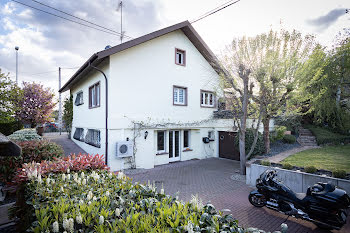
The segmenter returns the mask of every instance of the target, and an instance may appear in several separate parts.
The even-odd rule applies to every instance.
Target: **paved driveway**
[[[320,230],[313,224],[306,221],[295,219],[291,217],[286,220],[287,216],[276,212],[266,208],[257,208],[252,206],[249,202],[247,197],[252,188],[246,185],[244,181],[234,180],[230,177],[239,169],[239,162],[223,159],[213,159],[196,160],[174,163],[166,165],[158,166],[153,169],[145,170],[132,170],[126,171],[127,175],[135,181],[142,182],[155,181],[159,188],[163,183],[166,194],[174,195],[178,192],[179,198],[186,201],[190,200],[192,194],[197,194],[205,203],[209,201],[219,210],[226,209],[230,209],[232,216],[239,220],[239,225],[255,227],[267,231],[272,231],[279,230],[281,223],[286,222],[289,227],[288,232],[329,232]],[[350,225],[349,223],[340,230],[335,232],[350,232]]]

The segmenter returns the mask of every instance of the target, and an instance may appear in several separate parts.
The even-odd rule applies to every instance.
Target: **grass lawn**
[[[314,166],[319,169],[332,170],[336,169],[340,169],[350,172],[350,144],[346,145],[328,146],[322,148],[312,149],[300,152],[296,154],[290,156],[282,161],[282,163],[289,163],[293,165],[301,167],[310,166]]]

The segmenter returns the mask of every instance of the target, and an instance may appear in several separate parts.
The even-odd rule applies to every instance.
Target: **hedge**
[[[327,144],[332,144],[349,143],[350,141],[350,135],[344,135],[337,133],[331,131],[327,129],[312,125],[306,125],[305,128],[309,129],[316,138],[316,140],[318,145]]]
[[[253,152],[251,156],[263,154],[265,153],[265,146],[263,138],[263,136],[259,131],[258,134],[258,139],[255,147]],[[248,154],[250,150],[254,140],[254,136],[255,130],[251,129],[247,129],[246,131],[245,142],[245,146],[246,154]],[[238,132],[237,136],[234,141],[236,149],[239,151],[239,134]]]
[[[13,122],[4,123],[0,123],[0,132],[5,135],[7,136],[13,133],[14,132],[19,130],[23,128],[23,124],[21,122],[17,121],[11,121]]]

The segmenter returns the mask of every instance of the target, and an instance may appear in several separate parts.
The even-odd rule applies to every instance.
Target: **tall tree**
[[[43,124],[48,121],[53,110],[56,104],[53,100],[54,95],[52,90],[49,88],[44,88],[43,85],[38,84],[34,83],[23,82],[23,98],[17,103],[18,109],[16,113],[17,118],[23,122],[31,125],[32,128],[39,124]]]
[[[1,123],[5,123],[10,122],[15,120],[14,116],[16,109],[17,111],[17,107],[16,103],[22,98],[23,93],[21,89],[16,85],[16,83],[11,80],[7,74],[2,73],[0,68],[0,121]]]
[[[235,39],[227,49],[221,59],[221,63],[223,67],[223,74],[221,75],[222,81],[222,86],[226,102],[226,108],[232,111],[234,119],[235,125],[237,125],[239,129],[239,141],[240,163],[240,170],[241,174],[245,174],[246,161],[253,152],[257,141],[259,124],[261,119],[261,115],[259,116],[253,144],[247,155],[245,148],[245,143],[247,124],[247,118],[255,113],[254,104],[252,104],[254,84],[256,81],[252,73],[254,63],[255,53],[257,52],[256,45],[252,44],[249,38],[244,37],[240,39]]]
[[[258,52],[256,54],[254,69],[254,73],[259,86],[259,96],[254,100],[261,105],[263,116],[262,121],[264,128],[264,140],[266,153],[270,152],[270,138],[269,134],[270,124],[270,120],[278,114],[285,107],[287,100],[294,89],[296,84],[296,74],[298,69],[308,57],[314,45],[314,38],[311,36],[303,36],[295,30],[291,32],[283,30],[279,32],[275,32],[271,30],[269,33],[264,33],[251,39],[252,43],[256,44]]]
[[[72,129],[73,113],[73,95],[70,95],[70,97],[65,99],[64,104],[63,119],[65,123],[67,129],[69,133],[68,137],[69,136],[70,138],[71,127]]]

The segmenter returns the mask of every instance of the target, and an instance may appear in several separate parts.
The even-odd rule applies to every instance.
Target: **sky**
[[[15,46],[18,46],[19,68],[18,76],[19,82],[37,82],[53,89],[58,97],[58,67],[62,67],[62,86],[87,59],[94,53],[104,49],[108,45],[114,46],[120,43],[119,37],[79,25],[8,0],[0,0],[0,68],[3,73],[10,73],[10,77],[15,81],[16,59]],[[330,47],[336,34],[344,28],[350,28],[350,13],[346,14],[344,10],[350,8],[350,0],[242,0],[237,3],[222,10],[193,24],[194,27],[215,54],[220,54],[233,38],[238,38],[244,36],[254,36],[272,29],[277,30],[283,28],[290,30],[295,29],[305,34],[313,34],[320,43]],[[187,20],[192,21],[207,12],[229,1],[227,0],[123,0],[123,30],[127,36],[135,38],[159,29]],[[77,21],[78,20],[36,3],[40,2],[113,30],[120,31],[120,10],[117,11],[118,0],[16,0],[16,1]]]

